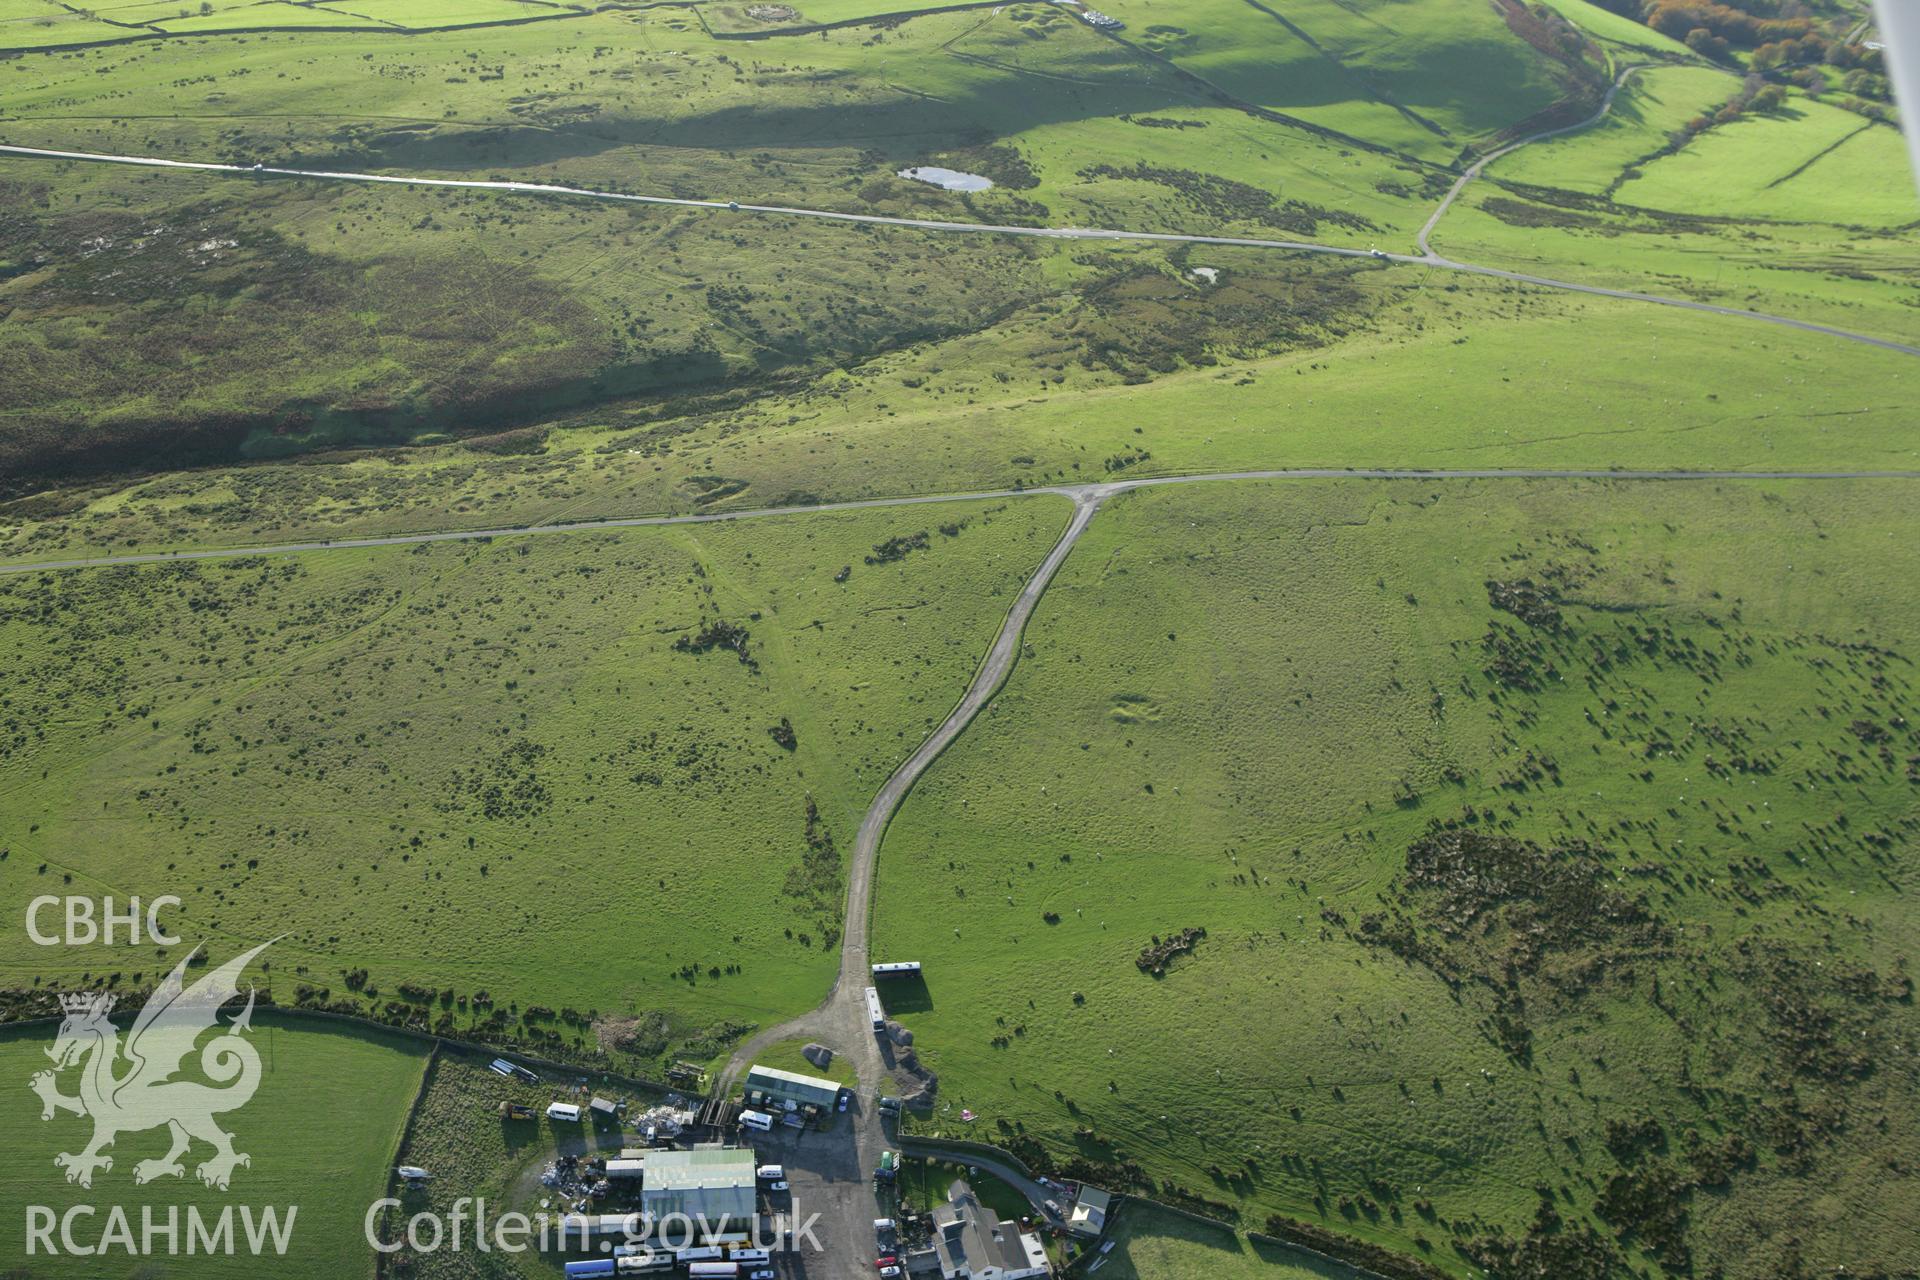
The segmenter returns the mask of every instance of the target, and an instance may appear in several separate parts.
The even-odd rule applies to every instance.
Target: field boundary
[[[435,1054],[444,1048],[463,1053],[490,1055],[558,1074],[599,1075],[611,1081],[653,1093],[692,1096],[693,1091],[607,1067],[598,1067],[552,1059],[511,1047],[456,1038],[359,1015],[261,1001],[255,1015],[295,1022],[310,1020],[329,1021],[349,1027],[430,1043]],[[56,1026],[64,1020],[58,1014],[0,1022],[0,1033]]]
[[[916,18],[1005,6],[1011,0],[962,0],[956,3],[908,9],[832,21],[734,32],[714,30],[707,21],[703,5],[690,2],[674,5],[692,10],[708,37],[717,40],[753,41],[874,25],[896,25]]]
[[[398,1166],[410,1144],[417,1119],[431,1086],[440,1061],[442,1046],[437,1040],[430,1049],[419,1083],[404,1120],[399,1129],[397,1142],[390,1155],[384,1192],[385,1196],[392,1197],[399,1179]],[[393,1255],[376,1250],[372,1274],[378,1280],[387,1274],[388,1261]]]
[[[137,27],[103,18],[97,21],[127,30],[129,34],[92,40],[25,46],[0,44],[0,60],[45,53],[64,53],[167,40],[187,40],[231,36],[329,34],[366,34],[416,36],[526,25],[532,23],[594,16],[611,7],[596,6],[589,8],[556,8],[553,12],[428,27],[409,27],[368,18],[359,24],[253,26],[177,32],[155,27]]]

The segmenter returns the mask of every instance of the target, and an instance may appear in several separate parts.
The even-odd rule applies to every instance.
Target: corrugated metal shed
[[[644,1161],[642,1208],[656,1224],[673,1213],[696,1219],[702,1215],[715,1226],[723,1216],[743,1224],[755,1215],[755,1153],[744,1148],[697,1148],[689,1150],[665,1150],[649,1152]]]
[[[802,1105],[812,1105],[830,1109],[836,1104],[841,1087],[836,1081],[808,1076],[756,1064],[750,1068],[745,1081],[745,1088],[750,1092],[756,1091],[784,1100],[790,1100]]]

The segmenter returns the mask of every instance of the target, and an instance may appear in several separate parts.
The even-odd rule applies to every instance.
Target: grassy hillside
[[[142,1263],[122,1250],[100,1257],[27,1255],[22,1205],[44,1205],[61,1215],[74,1205],[98,1205],[95,1215],[75,1218],[75,1240],[87,1247],[100,1242],[109,1204],[123,1207],[138,1238],[145,1208],[164,1226],[169,1208],[178,1210],[180,1257],[167,1260],[166,1237],[157,1237],[160,1273],[224,1278],[255,1276],[267,1269],[300,1276],[371,1276],[373,1263],[360,1226],[371,1203],[385,1193],[407,1112],[420,1086],[427,1053],[419,1042],[364,1030],[338,1029],[256,1013],[252,1040],[262,1060],[261,1084],[249,1104],[219,1117],[251,1164],[235,1171],[228,1192],[205,1189],[193,1169],[211,1150],[197,1142],[188,1157],[185,1177],[134,1185],[134,1164],[167,1153],[165,1129],[125,1133],[112,1145],[113,1168],[96,1174],[91,1191],[66,1184],[52,1162],[53,1153],[79,1151],[92,1133],[92,1120],[62,1112],[46,1123],[23,1086],[5,1114],[4,1137],[11,1157],[0,1177],[0,1195],[13,1210],[0,1219],[0,1255],[28,1266],[23,1273],[49,1280],[129,1274]],[[187,1209],[194,1206],[211,1229],[223,1209],[278,1210],[280,1223],[294,1215],[287,1252],[186,1257]],[[48,1063],[42,1053],[53,1042],[53,1027],[30,1027],[0,1032],[0,1070],[19,1086]],[[74,1092],[74,1073],[67,1073],[61,1091]],[[235,1216],[234,1235],[245,1240],[241,1218]]]
[[[1895,586],[1911,574],[1901,485],[1346,484],[1163,489],[1118,499],[1079,544],[1028,629],[1029,652],[1001,697],[920,783],[888,833],[879,869],[875,948],[924,960],[931,1007],[905,1016],[942,1087],[927,1129],[986,1137],[1096,1179],[1234,1213],[1250,1228],[1272,1213],[1377,1241],[1463,1275],[1469,1265],[1594,1277],[1623,1268],[1767,1277],[1790,1233],[1810,1268],[1893,1268],[1916,1248],[1878,1171],[1911,1160],[1913,835],[1911,607]]]
[[[200,34],[11,59],[0,75],[9,142],[119,153],[551,181],[623,190],[908,216],[1302,237],[1352,245],[1408,236],[1424,215],[1442,162],[1592,83],[1577,47],[1467,0],[1376,12],[1325,5],[1287,17],[1233,0],[1190,0],[1173,28],[1148,15],[1114,39],[1052,5],[1023,4],[745,42],[720,38],[705,12],[681,7],[584,13],[505,0],[395,1],[352,9],[354,30],[311,29],[332,7],[220,4],[182,18],[153,5],[113,14],[135,36],[191,27]],[[994,330],[1009,314],[1049,298],[1067,306],[1105,282],[1101,268],[1033,244],[499,196],[115,170],[0,159],[0,321],[14,396],[0,419],[0,455],[14,492],[76,477],[530,426],[576,406],[807,375],[929,337]],[[986,174],[995,187],[966,196],[894,176],[928,162]],[[505,12],[551,20],[486,25]]]
[[[610,1045],[654,1065],[665,1054],[711,1058],[741,1026],[810,1006],[832,979],[844,896],[841,854],[875,786],[958,698],[1017,588],[1055,539],[1066,504],[1035,500],[563,538],[412,547],[12,579],[0,584],[0,627],[18,661],[0,708],[0,899],[12,913],[56,882],[121,897],[172,892],[186,899],[177,933],[220,951],[276,933],[280,997],[501,1038]],[[0,941],[0,985],[23,992],[76,978],[98,955],[33,947],[17,932]]]
[[[915,346],[753,402],[703,401],[682,414],[582,412],[570,427],[499,435],[474,447],[448,446],[219,470],[25,500],[0,508],[0,558],[19,560],[127,549],[258,542],[773,504],[795,494],[841,498],[1253,467],[1297,466],[1838,468],[1907,469],[1917,465],[1908,412],[1909,357],[1815,335],[1640,304],[1570,297],[1404,268],[1322,268],[1290,258],[1219,249],[1204,253],[1110,252],[1138,273],[1064,313],[1042,305],[989,333]],[[705,491],[693,477],[720,473],[746,486]],[[1188,272],[1199,265],[1220,270],[1220,285],[1204,290]]]
[[[1254,235],[1406,249],[1463,155],[1588,112],[1618,57],[1580,35],[1594,15],[1468,0],[1272,6],[1228,0],[1116,9],[1124,29],[1101,33],[1060,6],[1024,3],[812,30],[885,10],[848,4],[768,23],[739,5],[574,11],[511,0],[385,0],[350,10],[368,30],[312,29],[321,7],[222,2],[183,18],[152,5],[95,13],[148,34],[192,25],[198,32],[50,55],[25,52],[0,67],[0,100],[10,142],[110,152],[543,181],[904,217]],[[0,413],[0,458],[9,494],[184,466],[542,428],[583,410],[688,417],[690,394],[763,398],[765,419],[788,426],[794,389],[918,343],[982,342],[1010,378],[1060,374],[1060,318],[1108,327],[1092,358],[1139,384],[1215,359],[1379,328],[1376,317],[1327,324],[1342,298],[1299,300],[1339,269],[1280,259],[1242,272],[1267,278],[1252,294],[1218,293],[1163,330],[1164,297],[1136,298],[1140,266],[1195,287],[1185,256],[467,192],[358,187],[0,160],[0,374],[18,391]],[[1901,332],[1912,301],[1898,230],[1908,220],[1893,131],[1815,101],[1709,131],[1675,155],[1649,160],[1670,124],[1734,77],[1695,66],[1648,72],[1601,128],[1507,158],[1480,184],[1442,226],[1436,243],[1453,255]],[[990,191],[953,194],[895,174],[931,162],[990,177]],[[1480,422],[1479,387],[1444,399],[1447,412]],[[284,22],[288,29],[218,34],[221,24]],[[47,30],[25,9],[0,34]],[[1132,345],[1131,359],[1108,361],[1100,345]],[[1636,394],[1634,408],[1651,414],[1665,396]]]
[[[1614,192],[1628,167],[1667,147],[1670,135],[1694,116],[1709,112],[1738,92],[1738,81],[1721,70],[1696,66],[1658,67],[1637,73],[1617,95],[1609,114],[1590,128],[1525,146],[1495,161],[1485,172],[1498,180],[1593,193]]]

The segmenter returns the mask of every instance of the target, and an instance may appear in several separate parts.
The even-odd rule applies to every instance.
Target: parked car
[[[877,1259],[876,1266],[882,1269],[891,1266],[897,1265],[898,1260],[897,1256],[891,1255],[883,1255]]]
[[[768,1268],[753,1271],[749,1273],[748,1280],[776,1280],[776,1273],[773,1269]]]
[[[838,1097],[837,1110],[843,1112],[848,1110],[852,1094],[848,1091],[843,1090]]]
[[[892,1265],[881,1267],[878,1272],[878,1276],[891,1280],[902,1275],[902,1269],[897,1265]]]
[[[788,1181],[784,1180],[780,1180],[770,1183],[767,1189],[770,1193],[784,1193],[789,1191],[790,1185]]]

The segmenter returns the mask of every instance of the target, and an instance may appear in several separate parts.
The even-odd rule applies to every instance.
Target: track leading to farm
[[[887,1069],[863,999],[869,967],[868,928],[873,877],[879,846],[889,822],[920,776],[990,700],[1014,666],[1025,625],[1051,580],[1099,508],[1121,486],[1088,486],[1072,491],[1075,507],[1064,532],[1013,602],[994,641],[964,694],[944,720],[886,780],[867,810],[856,835],[850,857],[847,900],[839,973],[825,1001],[812,1011],[761,1032],[741,1044],[719,1077],[716,1088],[723,1097],[759,1051],[776,1042],[799,1037],[830,1039],[833,1048],[857,1062],[863,1082],[878,1081]],[[862,1110],[861,1123],[883,1138],[877,1111]]]
[[[940,233],[1011,235],[1062,239],[1214,245],[1277,250],[1377,260],[1495,278],[1538,287],[1665,306],[1751,320],[1860,343],[1919,357],[1919,346],[1770,313],[1570,281],[1455,261],[1424,250],[1424,238],[1439,213],[1422,230],[1423,252],[1404,254],[1277,239],[1088,228],[1025,226],[907,218],[805,208],[637,194],[571,186],[502,180],[471,180],[341,171],[316,171],[59,150],[0,144],[0,155],[273,178],[495,191],[536,196],[599,200],[903,228]],[[1440,208],[1441,213],[1478,167],[1461,178]]]

